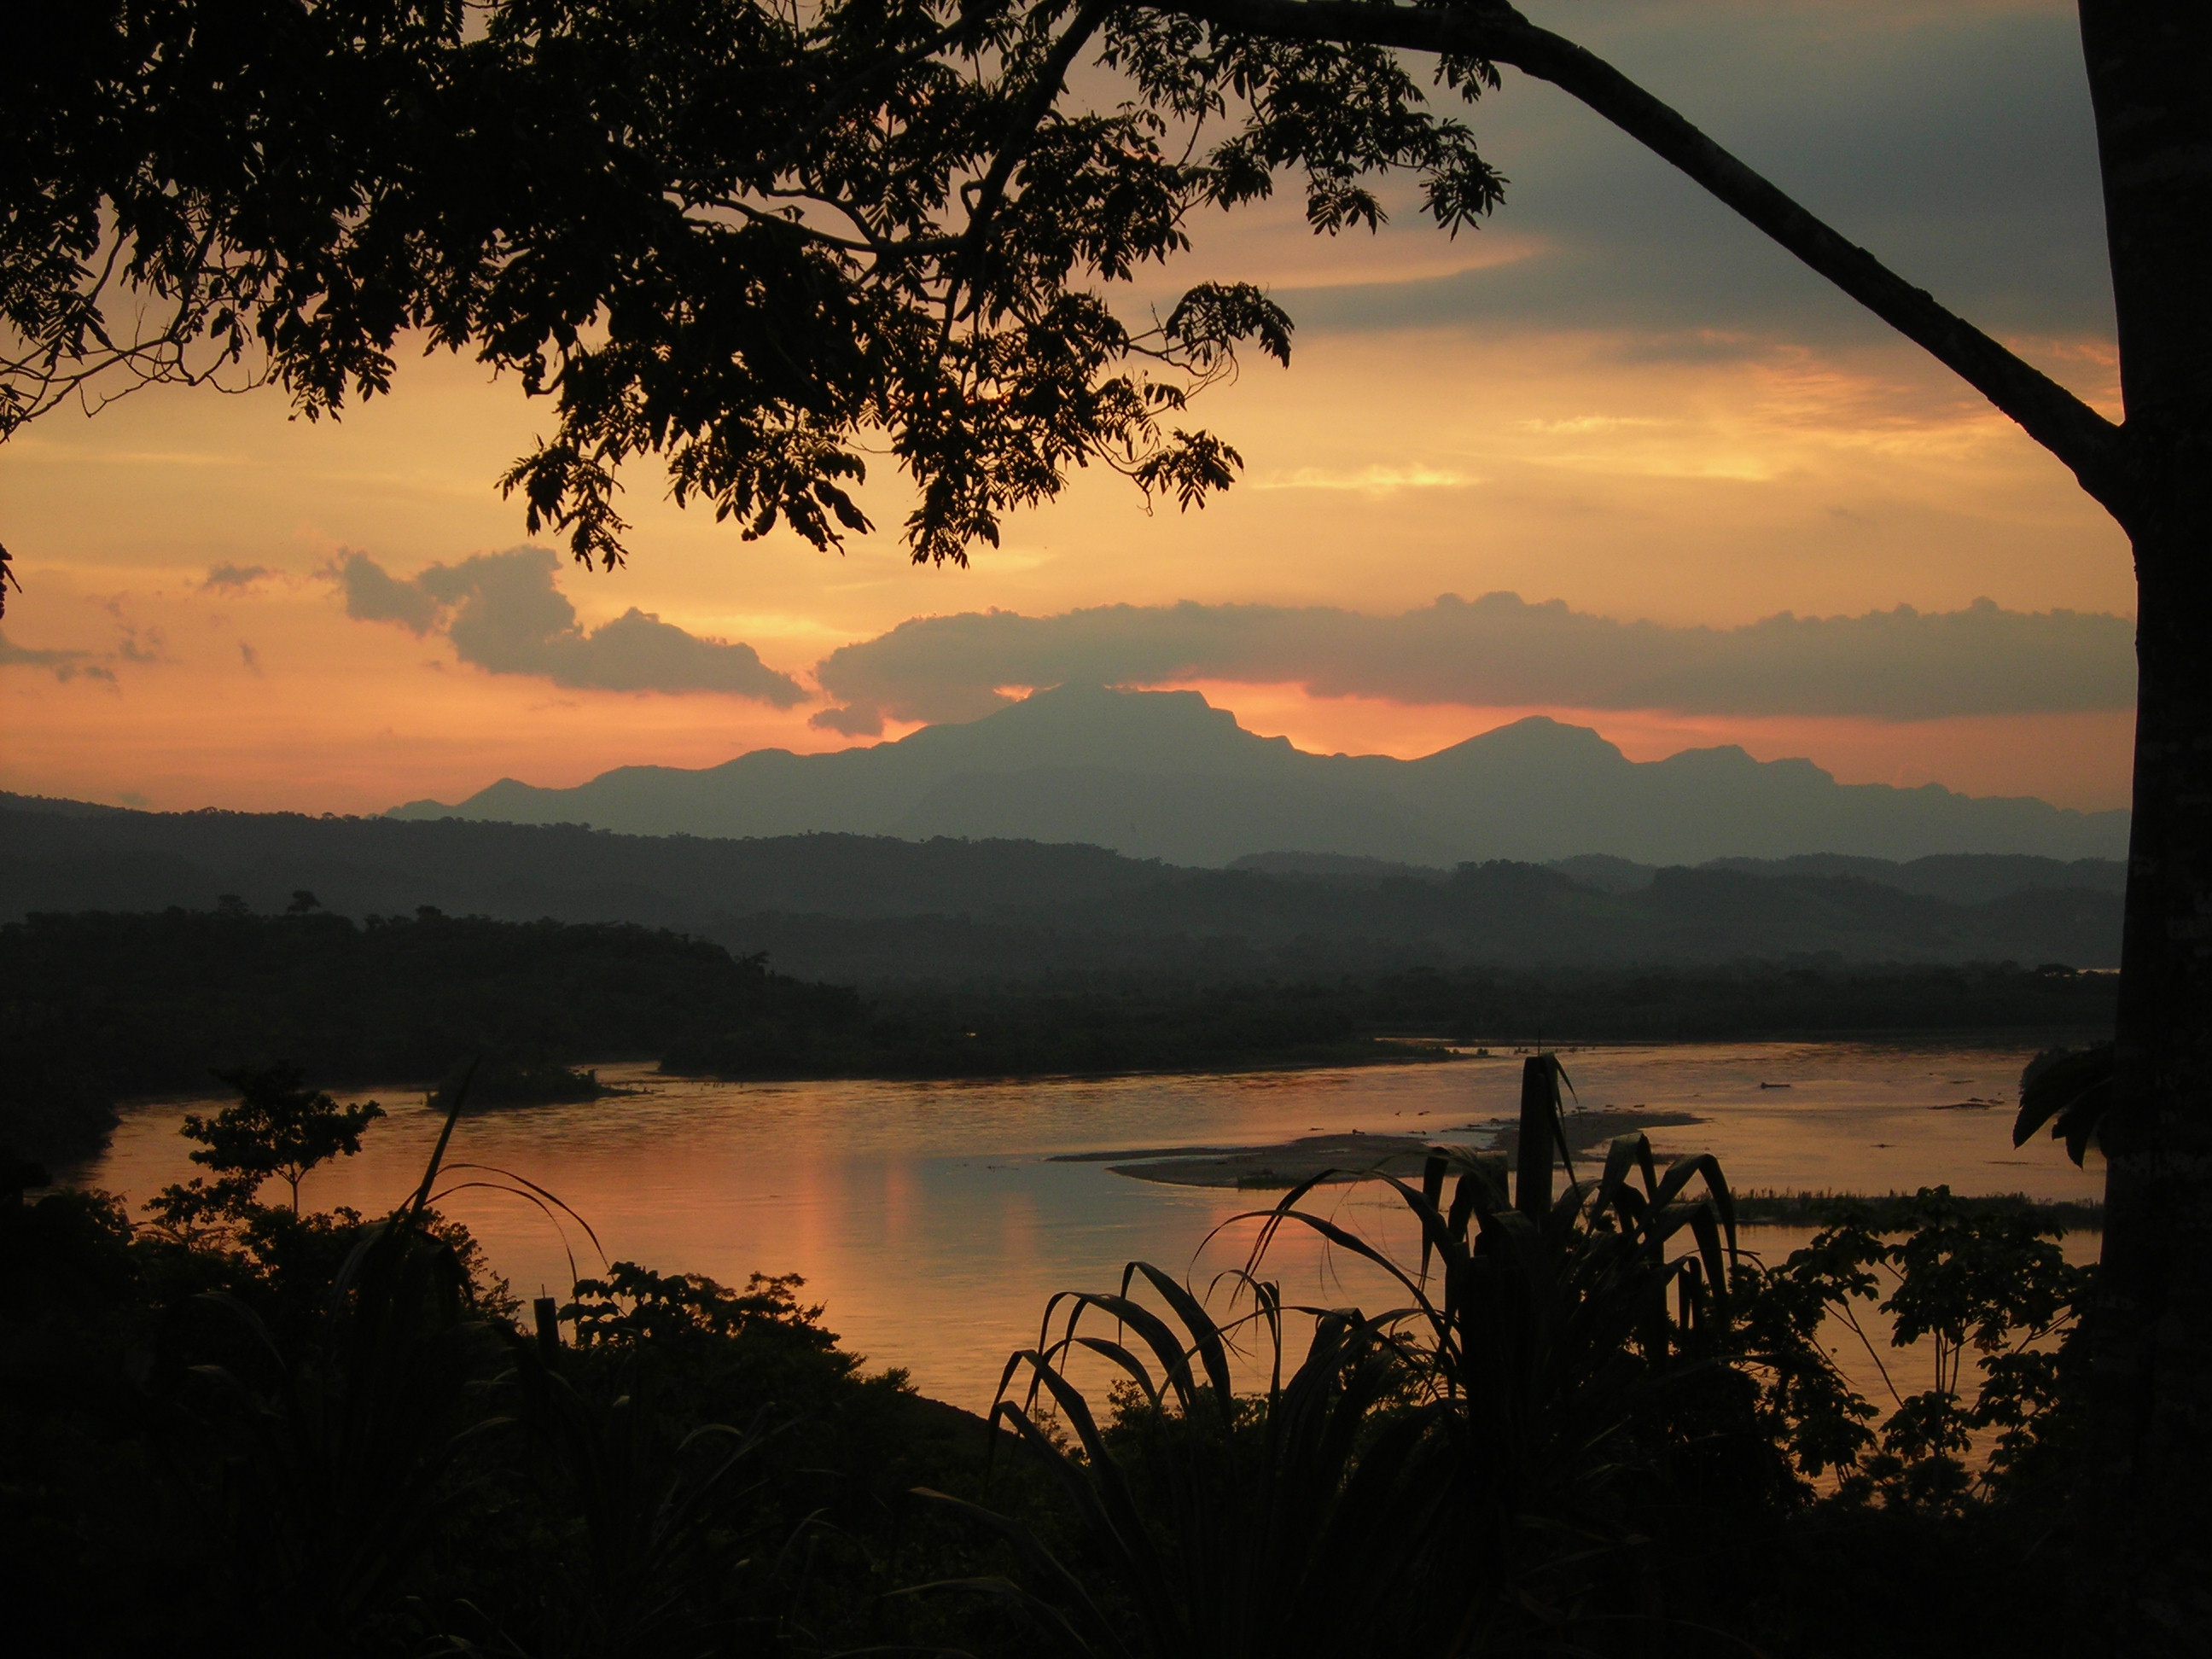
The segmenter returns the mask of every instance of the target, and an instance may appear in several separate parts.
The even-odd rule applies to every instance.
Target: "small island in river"
[[[1485,1152],[1510,1156],[1516,1147],[1519,1130],[1514,1120],[1500,1118],[1447,1130],[1431,1137],[1350,1132],[1312,1134],[1262,1146],[1143,1148],[1058,1155],[1049,1162],[1108,1163],[1111,1173],[1165,1184],[1217,1188],[1285,1190],[1310,1182],[1346,1182],[1379,1176],[1417,1177],[1433,1147],[1470,1145]],[[1577,1153],[1598,1153],[1615,1136],[1652,1128],[1686,1127],[1702,1121],[1693,1115],[1675,1111],[1607,1108],[1568,1112],[1564,1122],[1571,1148]]]

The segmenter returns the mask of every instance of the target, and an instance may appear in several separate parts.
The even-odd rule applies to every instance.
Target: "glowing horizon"
[[[521,515],[490,483],[543,422],[540,410],[466,362],[439,356],[405,364],[393,392],[329,423],[292,422],[280,398],[155,389],[84,421],[52,416],[0,450],[0,527],[24,585],[0,629],[0,789],[131,804],[353,812],[467,795],[504,775],[562,787],[622,764],[710,765],[757,747],[825,750],[862,737],[809,723],[840,704],[809,678],[817,665],[920,618],[1003,611],[1048,620],[1102,606],[1322,608],[1375,619],[1502,591],[1620,624],[1727,631],[1778,615],[1860,618],[1903,606],[1949,617],[1986,598],[2008,614],[2127,618],[2134,601],[2124,539],[2055,462],[1935,365],[1876,328],[1647,156],[1546,89],[1516,82],[1474,118],[1516,184],[1504,212],[1478,236],[1449,241],[1404,215],[1377,237],[1316,241],[1286,204],[1206,223],[1176,283],[1226,275],[1270,281],[1301,325],[1291,368],[1254,365],[1196,411],[1246,457],[1243,482],[1201,514],[1148,516],[1121,479],[1085,476],[963,571],[914,569],[890,530],[824,556],[782,534],[757,543],[667,503],[650,468],[628,477],[635,561],[611,576],[562,566],[535,602],[568,606],[581,641],[635,611],[625,649],[690,653],[701,690],[617,690],[623,666],[586,668],[568,633],[462,650],[443,629],[351,617],[333,562],[357,552],[399,584],[518,545]],[[1878,0],[1747,12],[1724,5],[1585,7],[1577,27],[1835,222],[2100,406],[2118,406],[2091,141],[2069,9],[2051,0],[1956,7]],[[1929,704],[1916,719],[1767,707],[1589,707],[1528,690],[1522,702],[1322,690],[1233,663],[1123,684],[1189,684],[1256,732],[1323,752],[1426,753],[1532,713],[1592,726],[1636,759],[1732,742],[1761,759],[1805,757],[1846,781],[1922,783],[2098,808],[2126,804],[2132,712],[2107,690],[2041,709]],[[904,517],[899,481],[875,477],[864,499],[879,525]]]

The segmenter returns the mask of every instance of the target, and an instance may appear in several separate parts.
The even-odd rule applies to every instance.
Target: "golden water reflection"
[[[1111,1288],[1124,1261],[1140,1256],[1202,1283],[1244,1258],[1249,1228],[1218,1228],[1267,1196],[1158,1185],[1114,1175],[1102,1164],[1051,1163],[1054,1153],[1182,1145],[1263,1144],[1315,1131],[1413,1133],[1467,1141],[1516,1105],[1520,1062],[1505,1057],[1392,1068],[942,1085],[859,1081],[737,1085],[660,1078],[644,1067],[602,1067],[602,1076],[645,1091],[594,1103],[507,1110],[463,1121],[451,1158],[510,1170],[553,1191],[592,1224],[610,1257],[740,1283],[752,1272],[802,1273],[830,1326],[874,1365],[906,1367],[923,1390],[975,1409],[987,1405],[1007,1353],[1034,1340],[1045,1301],[1055,1290]],[[2011,1100],[2029,1048],[1768,1043],[1569,1050],[1564,1060],[1582,1104],[1680,1108],[1706,1121],[1656,1135],[1662,1150],[1717,1152],[1735,1186],[1885,1192],[1946,1182],[1961,1194],[2020,1191],[2050,1198],[2097,1196],[2102,1172],[2077,1170],[2046,1140],[2014,1152],[2009,1132]],[[588,1273],[599,1258],[573,1225],[565,1238],[540,1212],[514,1198],[481,1189],[456,1192],[443,1206],[469,1224],[520,1294],[559,1293],[569,1284],[568,1251]],[[381,1095],[392,1117],[372,1130],[362,1155],[310,1176],[303,1197],[312,1206],[388,1210],[417,1182],[437,1127],[416,1097]],[[138,1201],[190,1171],[174,1101],[132,1109],[105,1155],[70,1176]],[[1288,1234],[1269,1268],[1290,1300],[1388,1305],[1376,1280]],[[1338,1188],[1316,1199],[1341,1218],[1388,1236],[1396,1221],[1383,1194]]]

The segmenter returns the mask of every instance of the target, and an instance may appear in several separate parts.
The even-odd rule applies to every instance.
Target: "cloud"
[[[210,567],[201,586],[202,591],[225,591],[241,592],[248,590],[256,583],[274,574],[268,568],[258,565],[246,566],[226,562]]]
[[[329,572],[339,582],[344,594],[346,614],[354,620],[396,622],[419,635],[428,633],[438,622],[441,602],[417,582],[402,582],[393,578],[365,553],[355,551],[343,554]]]
[[[1373,465],[1352,472],[1308,467],[1255,481],[1249,487],[1261,491],[1304,489],[1382,495],[1409,489],[1470,488],[1486,481],[1477,475],[1416,465],[1395,467]]]
[[[854,735],[880,731],[883,717],[923,721],[971,720],[1010,701],[1006,689],[1066,684],[1148,684],[1193,679],[1300,685],[1314,696],[1364,696],[1412,704],[1664,710],[1686,714],[1845,715],[1903,722],[1959,715],[2115,709],[2133,704],[2133,625],[2112,614],[2007,611],[1984,599],[1958,612],[1923,613],[1907,606],[1854,617],[1802,617],[1787,612],[1733,629],[1624,622],[1498,592],[1469,602],[1452,595],[1395,616],[1257,605],[1109,606],[1035,618],[1000,611],[912,620],[878,637],[834,651],[815,670],[823,688],[843,706],[815,716],[815,725]]]
[[[135,626],[125,624],[115,654],[124,660],[137,664],[152,664],[162,661],[166,641],[162,632],[157,626],[144,629],[143,641],[140,630]]]
[[[792,678],[764,665],[751,646],[695,635],[635,607],[596,629],[584,630],[573,607],[554,584],[560,561],[550,550],[526,546],[428,568],[409,580],[394,578],[363,552],[346,553],[327,573],[341,586],[349,617],[398,623],[418,635],[442,630],[461,659],[495,673],[543,677],[563,687],[629,691],[726,693],[788,708],[806,700],[807,693]]]
[[[263,670],[259,655],[250,643],[241,640],[237,642],[242,663],[246,670],[257,676],[261,676]]]
[[[64,684],[81,674],[113,683],[112,672],[91,665],[92,653],[72,649],[46,649],[15,645],[0,632],[0,666],[27,666],[45,668]]]
[[[853,737],[879,736],[884,729],[883,710],[873,702],[860,702],[849,707],[832,707],[817,712],[810,717],[809,726]],[[1000,700],[994,696],[989,706],[999,706]],[[960,719],[975,717],[963,714],[951,718]]]
[[[2095,144],[2077,21],[2070,7],[1887,3],[1876,0],[1789,6],[1656,5],[1650,0],[1590,0],[1577,6],[1567,32],[1620,66],[1854,241],[1987,328],[2040,335],[2111,334],[2112,305]],[[1487,155],[1512,180],[1493,228],[1536,249],[1528,258],[1401,283],[1357,282],[1281,295],[1302,329],[1319,331],[1512,325],[1622,330],[1639,336],[1642,356],[1708,355],[1779,336],[1808,343],[1879,336],[1881,326],[1662,161],[1553,89],[1509,73],[1504,90],[1463,113]]]

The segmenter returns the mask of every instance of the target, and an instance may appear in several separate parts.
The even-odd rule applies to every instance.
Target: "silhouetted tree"
[[[223,1182],[236,1183],[248,1198],[266,1178],[282,1178],[289,1186],[292,1213],[299,1214],[299,1184],[310,1170],[334,1158],[358,1153],[367,1125],[386,1115],[374,1101],[343,1107],[326,1093],[307,1089],[297,1068],[280,1065],[264,1069],[244,1068],[216,1073],[220,1079],[240,1091],[240,1099],[210,1118],[187,1113],[180,1133],[203,1148],[190,1154],[191,1160],[212,1170]]]
[[[1189,214],[1264,197],[1279,169],[1302,172],[1310,221],[1330,233],[1379,218],[1370,174],[1410,168],[1440,226],[1474,223],[1503,191],[1464,125],[1427,112],[1416,65],[1472,99],[1512,68],[1559,87],[1652,149],[1976,387],[2063,463],[2130,534],[2141,589],[2134,833],[2114,1097],[2104,1122],[2110,1225],[2098,1311],[2093,1525],[2139,1632],[2212,1620],[2212,1565],[2183,1540],[2212,1538],[2212,9],[2199,0],[2080,0],[2100,147],[2127,418],[2117,425],[1832,229],[1607,64],[1498,0],[1409,5],[1326,0],[838,0],[790,10],[757,0],[501,0],[465,19],[459,0],[166,0],[166,3],[46,8],[21,24],[0,65],[0,432],[111,380],[274,379],[312,416],[386,388],[403,328],[511,370],[558,410],[551,434],[504,480],[585,559],[622,557],[617,469],[642,452],[665,455],[678,500],[704,499],[754,537],[783,522],[819,545],[868,526],[848,488],[864,475],[861,434],[880,434],[917,490],[905,531],[915,559],[963,561],[971,542],[995,542],[1003,511],[1054,496],[1072,467],[1098,461],[1188,507],[1231,481],[1240,459],[1224,443],[1178,424],[1191,390],[1226,372],[1241,344],[1288,360],[1290,319],[1249,285],[1200,284],[1150,329],[1132,329],[1092,289],[1181,251]],[[1086,57],[1123,76],[1128,101],[1066,88]]]

